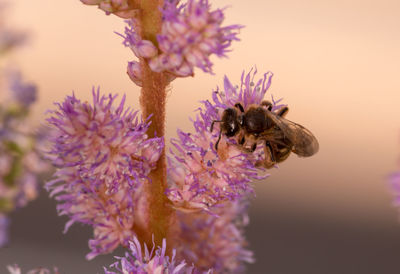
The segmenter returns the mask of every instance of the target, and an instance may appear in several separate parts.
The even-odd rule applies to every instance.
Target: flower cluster
[[[211,268],[216,273],[243,273],[245,269],[244,263],[250,263],[254,262],[253,253],[245,248],[247,244],[244,238],[244,226],[248,225],[247,204],[246,200],[238,200],[226,203],[222,206],[217,207],[213,209],[214,216],[204,212],[190,213],[178,212],[180,230],[175,240],[177,248],[177,258],[193,263],[197,269],[204,271]]]
[[[60,203],[57,207],[60,215],[68,215],[71,219],[66,225],[66,229],[75,222],[92,225],[94,229],[94,238],[88,242],[92,252],[87,255],[88,260],[100,254],[111,252],[120,245],[136,248],[135,259],[146,264],[127,262],[132,259],[121,259],[122,268],[116,268],[122,272],[127,269],[141,266],[145,269],[157,268],[159,264],[164,265],[157,256],[164,258],[164,247],[155,253],[157,257],[141,257],[140,246],[137,240],[130,244],[137,232],[145,229],[148,218],[149,199],[147,189],[149,180],[147,176],[159,158],[164,145],[163,138],[148,138],[146,134],[150,122],[139,120],[137,113],[129,109],[124,110],[124,97],[117,107],[113,106],[116,96],[100,96],[99,90],[93,90],[93,104],[82,102],[74,96],[68,96],[64,102],[58,104],[48,121],[55,130],[52,149],[48,155],[59,169],[55,174],[55,179],[47,184],[47,187]],[[242,75],[240,87],[234,87],[226,77],[223,91],[214,91],[212,102],[204,101],[197,117],[194,121],[195,133],[191,134],[178,131],[178,138],[172,140],[173,148],[168,158],[168,170],[169,186],[166,193],[177,211],[176,234],[172,236],[178,259],[194,264],[199,271],[207,271],[212,268],[216,273],[231,272],[238,273],[243,271],[245,262],[253,262],[252,253],[245,248],[246,242],[243,236],[243,228],[248,222],[245,199],[252,191],[251,180],[264,178],[268,175],[258,175],[265,171],[257,165],[264,157],[261,145],[253,154],[240,150],[235,139],[222,136],[218,150],[214,147],[219,135],[218,124],[214,133],[209,130],[212,120],[219,120],[223,111],[239,102],[245,109],[254,104],[260,104],[270,86],[272,74],[267,72],[262,79],[254,82],[256,71]],[[272,112],[283,107],[274,101]],[[183,268],[183,264],[178,264],[177,269]]]
[[[31,84],[23,82],[19,72],[15,72],[9,75],[9,96],[5,98],[5,103],[0,104],[0,216],[2,225],[0,225],[1,234],[0,239],[0,246],[6,242],[6,214],[16,209],[24,206],[30,201],[36,198],[38,194],[39,180],[40,176],[49,170],[50,166],[40,157],[39,147],[43,140],[41,135],[37,134],[35,129],[31,126],[28,115],[30,111],[30,107],[36,98],[36,87]],[[1,88],[7,89],[3,85]]]
[[[53,147],[49,153],[54,165],[59,168],[55,175],[55,179],[47,184],[47,187],[60,203],[57,207],[60,215],[68,215],[71,219],[66,225],[66,229],[75,222],[89,224],[94,227],[94,239],[89,241],[89,245],[92,251],[86,258],[90,259],[101,253],[110,252],[121,244],[127,246],[129,240],[134,235],[133,228],[141,225],[145,220],[146,213],[142,211],[147,200],[143,189],[148,181],[147,175],[154,166],[162,151],[164,144],[163,138],[148,138],[146,132],[150,123],[139,118],[137,113],[129,109],[124,110],[125,96],[117,108],[113,106],[116,96],[100,96],[100,92],[93,90],[93,105],[79,100],[74,96],[68,96],[63,103],[57,104],[58,109],[52,112],[53,116],[47,119],[56,132],[53,141]]]
[[[145,58],[148,62],[151,69],[156,72],[166,72],[170,78],[193,76],[195,66],[201,69],[205,72],[212,73],[212,63],[210,59],[211,54],[220,57],[225,57],[233,40],[238,40],[237,35],[241,25],[220,26],[224,20],[224,15],[222,9],[211,10],[208,0],[189,0],[187,3],[178,5],[178,1],[165,1],[163,10],[162,11],[163,17],[161,33],[157,35],[157,45],[149,40],[142,39],[138,32],[139,25],[135,19],[128,21],[128,26],[125,30],[125,39],[124,44],[130,47],[134,53],[139,58]],[[140,68],[137,61],[131,61],[128,66],[128,74],[135,83],[140,83]]]
[[[199,273],[193,266],[188,266],[183,260],[179,263],[175,263],[175,250],[173,250],[173,254],[171,260],[166,254],[166,242],[164,238],[161,248],[159,246],[156,251],[154,245],[150,252],[145,243],[143,248],[136,237],[129,243],[130,253],[126,252],[125,257],[116,257],[118,260],[110,266],[118,272],[107,270],[109,269],[105,268],[105,274],[132,273],[163,273],[186,274],[192,274]],[[211,274],[212,270],[208,270],[200,273]]]
[[[96,5],[108,15],[110,14],[114,14],[120,17],[125,18],[130,18],[136,15],[138,7],[138,0],[85,0],[81,0],[82,3],[89,5]]]
[[[263,78],[254,83],[255,73],[242,74],[241,87],[234,87],[225,76],[224,91],[214,91],[213,96],[213,102],[204,101],[203,106],[194,122],[195,133],[185,133],[178,130],[178,139],[172,140],[174,149],[169,156],[169,172],[170,186],[168,190],[168,197],[174,202],[174,206],[179,209],[193,211],[201,209],[207,210],[218,203],[228,200],[235,200],[253,191],[251,183],[254,179],[264,179],[267,175],[258,175],[263,169],[258,167],[258,164],[265,156],[261,145],[254,153],[247,153],[240,150],[235,139],[222,136],[218,151],[214,148],[219,136],[219,125],[215,126],[214,132],[209,132],[212,121],[219,120],[226,108],[234,107],[235,103],[241,103],[245,109],[254,104],[260,104],[271,83],[272,73],[266,73]],[[274,101],[273,112],[283,106]]]

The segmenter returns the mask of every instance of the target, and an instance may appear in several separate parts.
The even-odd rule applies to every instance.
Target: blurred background
[[[209,75],[197,70],[196,77],[175,80],[168,98],[167,121],[167,137],[174,137],[177,127],[190,131],[192,127],[188,117],[193,115],[201,100],[210,98],[211,92],[226,75],[235,83],[239,83],[241,73],[256,65],[260,75],[269,70],[275,74],[270,91],[276,99],[282,97],[291,110],[286,118],[307,126],[320,141],[320,151],[316,156],[305,159],[292,156],[270,175],[267,180],[255,183],[257,195],[252,201],[250,212],[250,224],[246,231],[251,249],[255,251],[257,262],[248,268],[248,273],[270,273],[275,274],[298,273],[310,274],[331,273],[399,273],[398,264],[400,256],[400,225],[397,209],[393,207],[387,176],[399,167],[400,147],[400,2],[396,0],[365,0],[347,1],[295,0],[261,1],[220,0],[212,1],[214,7],[229,7],[226,11],[226,24],[238,23],[246,26],[239,35],[242,41],[234,43],[229,59],[213,59],[215,75]],[[41,97],[34,111],[34,122],[39,123],[45,117],[44,112],[73,91],[81,98],[90,99],[92,86],[100,86],[103,92],[126,93],[131,106],[138,108],[139,89],[131,83],[125,73],[127,61],[133,60],[133,54],[121,44],[121,39],[114,31],[123,32],[123,20],[114,16],[106,16],[94,7],[85,6],[77,0],[12,0],[6,14],[12,27],[30,31],[30,42],[21,50],[15,52],[10,61],[21,67],[26,78],[38,84]],[[4,273],[6,264],[19,263],[25,270],[38,266],[58,266],[62,273],[102,273],[102,266],[112,262],[111,256],[101,256],[88,263],[83,256],[88,253],[87,240],[91,235],[90,228],[74,225],[66,235],[61,234],[66,218],[57,217],[54,203],[43,190],[39,199],[12,214],[11,246],[0,250],[0,273]]]

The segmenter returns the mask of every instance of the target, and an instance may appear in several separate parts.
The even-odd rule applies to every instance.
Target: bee
[[[212,121],[210,131],[212,132],[215,123],[220,123],[220,130],[218,139],[215,144],[215,148],[218,152],[218,145],[221,139],[222,134],[229,138],[236,137],[238,146],[244,151],[250,153],[255,151],[258,143],[262,142],[264,146],[264,160],[257,163],[258,166],[263,166],[266,168],[271,168],[277,163],[279,163],[287,159],[291,152],[296,154],[301,157],[308,157],[313,155],[318,152],[319,148],[318,141],[310,131],[301,125],[286,119],[285,117],[289,110],[288,107],[283,107],[276,112],[272,112],[272,103],[268,101],[264,101],[259,105],[250,105],[246,111],[240,103],[235,104],[234,108],[228,108],[223,111],[222,119]]]

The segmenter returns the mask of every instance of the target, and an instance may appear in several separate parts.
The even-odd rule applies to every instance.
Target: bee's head
[[[232,137],[236,135],[239,132],[240,128],[240,123],[238,115],[236,109],[232,108],[228,108],[224,110],[222,117],[222,123],[221,128],[224,133],[227,137]]]

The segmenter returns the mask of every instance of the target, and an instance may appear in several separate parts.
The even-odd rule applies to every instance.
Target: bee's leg
[[[243,146],[245,143],[246,142],[244,134],[240,134],[238,138],[238,144]]]
[[[268,147],[269,155],[270,153],[270,158],[272,162],[276,162],[272,147],[269,141],[268,142],[267,140],[265,145],[267,149]]]
[[[287,159],[289,156],[291,152],[291,147],[286,147],[288,146],[281,148],[278,153],[279,153],[279,156],[277,162],[281,162]]]
[[[221,122],[223,121],[220,120],[216,120],[212,121],[210,129],[210,133],[211,132],[213,131],[214,123]]]
[[[273,104],[269,101],[262,101],[261,103],[261,107],[262,106],[268,107],[266,108],[270,111],[272,110]]]
[[[289,108],[287,107],[283,107],[278,111],[277,115],[281,117],[285,117],[289,110]]]
[[[251,146],[250,152],[254,152],[255,151],[257,147],[257,143],[256,142],[252,144],[254,145]]]
[[[244,113],[244,109],[241,103],[236,103],[235,106],[237,108],[243,113]]]
[[[263,161],[261,160],[256,163],[256,166],[259,167],[261,166],[266,168],[268,169],[272,168],[276,164],[275,159],[273,156],[272,147],[265,145],[264,148],[264,159]]]
[[[218,139],[215,145],[215,150],[218,151],[218,145],[220,141],[222,133],[222,131],[220,130]]]

